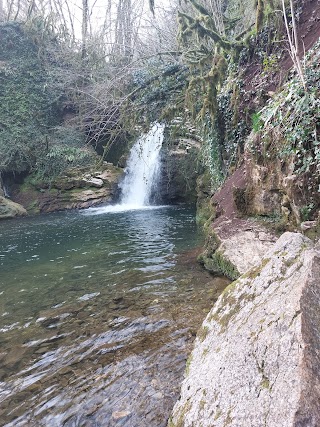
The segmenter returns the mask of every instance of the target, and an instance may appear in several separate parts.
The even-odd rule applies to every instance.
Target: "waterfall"
[[[160,168],[160,152],[163,140],[164,126],[157,123],[152,126],[148,133],[140,137],[131,149],[127,165],[125,178],[120,186],[121,192],[120,205],[138,208],[150,205],[150,198],[159,178]]]
[[[160,175],[160,151],[162,147],[165,126],[156,122],[151,128],[148,133],[141,136],[132,147],[125,171],[125,176],[119,187],[121,191],[120,200],[119,204],[87,209],[84,213],[91,215],[112,212],[118,212],[136,209],[148,209],[152,208],[151,202],[151,198],[156,188]]]
[[[10,198],[10,195],[7,187],[4,181],[2,174],[0,172],[0,192],[2,189],[3,194],[5,198]]]

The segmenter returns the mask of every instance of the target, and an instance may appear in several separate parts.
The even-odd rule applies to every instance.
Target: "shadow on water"
[[[216,297],[216,290],[226,285],[226,279],[213,279],[195,263],[195,252],[201,241],[194,223],[194,212],[184,208],[163,208],[159,209],[123,212],[101,215],[86,215],[76,212],[62,213],[2,223],[0,231],[0,346],[0,412],[3,426],[104,426],[160,427],[165,426],[172,407],[178,396],[186,359],[197,329]]]

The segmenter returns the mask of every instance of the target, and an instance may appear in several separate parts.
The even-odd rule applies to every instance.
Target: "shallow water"
[[[194,222],[194,212],[184,208],[163,207],[157,209],[99,214],[95,211],[61,213],[2,222],[0,230],[0,426],[107,426],[158,427],[165,426],[174,402],[177,398],[187,356],[196,331],[215,298],[215,288],[223,287],[227,282],[222,279],[213,279],[194,262],[195,249],[202,243]]]

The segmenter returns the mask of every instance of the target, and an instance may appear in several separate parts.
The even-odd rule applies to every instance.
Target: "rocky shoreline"
[[[320,246],[299,233],[285,232],[273,246],[262,255],[260,261],[225,289],[206,318],[197,336],[194,349],[187,363],[186,377],[182,385],[180,400],[175,405],[169,427],[247,426],[254,427],[266,426],[271,427],[320,426],[320,357],[319,353],[320,339],[319,331],[320,317],[318,308],[320,303]]]
[[[14,183],[12,187],[12,200],[8,198],[4,197],[4,191],[0,188],[0,219],[4,219],[31,214],[45,213],[64,210],[86,208],[111,201],[117,189],[117,185],[123,173],[123,169],[115,166],[110,163],[104,162],[95,169],[91,167],[75,168],[71,168],[63,175],[53,180],[50,184],[39,181],[33,181],[31,176],[24,180],[23,184],[19,185]]]

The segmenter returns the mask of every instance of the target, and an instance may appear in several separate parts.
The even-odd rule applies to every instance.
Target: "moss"
[[[261,382],[261,388],[268,389],[270,389],[270,381],[265,377],[264,376]]]
[[[190,366],[192,362],[193,358],[192,354],[191,353],[186,362],[186,366],[185,371],[186,376],[188,376],[190,371]]]
[[[242,277],[245,279],[249,278],[249,279],[253,280],[261,274],[261,272],[265,266],[269,263],[270,259],[271,258],[264,258],[258,266],[253,268],[250,270],[245,274]]]
[[[233,420],[231,416],[230,417],[231,409],[229,409],[225,420],[223,426],[224,427],[225,427],[229,426],[232,422]]]
[[[184,405],[179,411],[179,415],[177,416],[177,420],[178,421],[174,422],[171,416],[169,420],[168,423],[168,427],[183,427],[184,423],[184,418],[187,411],[188,411],[190,407],[190,403],[188,400]]]
[[[202,398],[199,404],[199,409],[202,410],[203,410],[206,404],[206,401],[203,399]]]
[[[206,357],[209,352],[209,349],[207,348],[205,348],[202,354],[203,357]]]
[[[231,320],[241,309],[245,304],[254,300],[255,294],[246,292],[248,291],[239,289],[239,294],[235,296],[235,290],[236,286],[241,286],[242,280],[244,278],[249,277],[252,279],[259,275],[263,267],[269,260],[268,258],[262,262],[262,264],[256,268],[249,271],[247,275],[243,276],[239,279],[233,282],[222,292],[221,296],[220,305],[217,311],[212,314],[209,318],[209,321],[213,321],[217,323],[220,327],[220,333],[224,333],[226,331]]]
[[[209,327],[207,326],[202,326],[199,330],[197,336],[198,338],[201,342],[204,341],[207,336],[209,332]]]
[[[198,200],[197,207],[196,217],[196,221],[197,225],[204,228],[204,230],[207,230],[210,226],[212,222],[215,218],[216,212],[215,214],[215,209],[212,205],[210,199],[205,199],[203,200]]]
[[[39,203],[38,200],[33,200],[26,208],[27,212],[31,214],[36,214],[40,213]]]
[[[218,418],[220,418],[222,414],[222,411],[219,409],[218,409],[214,417],[215,422]]]
[[[224,256],[221,251],[215,251],[211,257],[202,254],[202,260],[205,268],[210,271],[217,274],[221,274],[233,280],[237,279],[240,275],[240,274],[234,265],[228,260]]]

